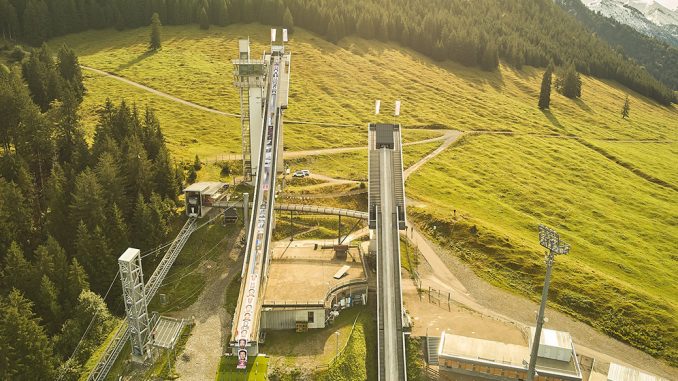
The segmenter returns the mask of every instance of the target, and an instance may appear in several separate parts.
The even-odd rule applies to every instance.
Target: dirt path
[[[216,260],[208,260],[200,265],[206,277],[206,287],[196,302],[185,310],[170,314],[175,317],[195,319],[195,325],[183,353],[178,355],[176,369],[180,380],[191,380],[200,381],[214,379],[226,340],[229,334],[232,317],[225,312],[224,305],[224,297],[228,286],[232,279],[240,272],[242,265],[242,257],[238,257],[241,247],[233,243],[240,241],[239,236],[231,242],[229,249]]]
[[[484,315],[515,324],[522,328],[534,324],[535,312],[539,308],[538,304],[522,296],[494,287],[479,277],[462,261],[433,244],[416,229],[407,231],[414,245],[419,249],[426,261],[425,265],[419,267],[422,280],[422,288],[432,287],[444,291],[450,291],[454,301],[470,308]],[[594,357],[598,360],[608,362],[613,361],[629,365],[669,379],[678,379],[678,370],[643,352],[618,341],[571,317],[553,309],[547,307],[546,315],[549,319],[546,328],[570,332],[576,345],[578,353]]]
[[[449,130],[443,137],[445,140],[443,144],[435,150],[424,157],[404,171],[403,180],[406,180],[410,175],[416,171],[423,165],[442,152],[446,149],[453,143],[459,139],[463,134],[463,132],[454,130]]]
[[[105,71],[83,65],[80,66],[84,69],[114,79],[162,97],[181,104],[207,112],[229,117],[240,117],[240,114],[229,113],[217,110],[200,105],[171,95],[125,78]]]
[[[353,152],[363,150],[367,150],[367,146],[361,146],[357,147],[343,147],[320,149],[297,151],[284,151],[284,159],[298,158],[298,157],[322,155],[343,153],[348,152]],[[447,143],[447,141],[454,137],[454,141],[461,133],[460,131],[452,130],[421,130],[426,131],[444,132],[441,136],[412,142],[404,143],[403,146],[408,146],[431,143],[443,140]]]

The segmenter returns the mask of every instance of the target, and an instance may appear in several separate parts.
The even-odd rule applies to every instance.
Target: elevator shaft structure
[[[142,268],[140,250],[133,248],[128,248],[121,256],[118,261],[123,291],[123,298],[129,326],[133,360],[137,362],[144,362],[150,355],[149,343],[150,327],[150,321],[147,310],[147,301]]]
[[[266,77],[266,96],[263,103],[264,114],[260,126],[256,126],[251,122],[255,121],[250,113],[250,127],[252,136],[257,136],[254,130],[261,129],[260,139],[256,150],[252,149],[252,153],[257,160],[252,162],[252,168],[257,170],[254,176],[254,187],[253,208],[249,224],[248,237],[242,271],[242,282],[232,328],[231,344],[234,353],[239,355],[239,368],[246,366],[247,356],[258,354],[259,324],[261,308],[261,294],[267,279],[267,268],[270,261],[269,249],[273,227],[276,178],[278,168],[282,168],[282,130],[283,112],[286,107],[290,68],[290,54],[285,52],[284,46],[272,45],[270,53],[264,55],[264,59],[267,70]]]

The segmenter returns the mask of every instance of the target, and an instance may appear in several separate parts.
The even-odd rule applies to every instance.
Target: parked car
[[[301,171],[296,171],[295,173],[294,171],[293,177],[305,177],[305,174]]]
[[[310,176],[310,171],[308,170],[301,170],[301,172],[302,172],[304,176]]]

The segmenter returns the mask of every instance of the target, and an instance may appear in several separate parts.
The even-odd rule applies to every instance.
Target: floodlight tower
[[[569,244],[561,241],[557,232],[552,229],[540,224],[539,227],[539,239],[541,246],[545,247],[548,251],[545,256],[546,270],[546,275],[542,295],[540,307],[537,318],[535,334],[532,345],[528,370],[527,381],[534,381],[535,370],[542,328],[544,321],[544,315],[547,299],[550,282],[551,272],[555,257],[555,255],[567,254],[570,250]]]
[[[252,59],[250,53],[250,46],[249,39],[240,39],[239,44],[239,58],[232,61],[234,68],[234,85],[239,88],[240,98],[243,175],[246,180],[251,180],[257,173],[261,136],[263,129],[263,102],[265,101],[266,65],[264,59]]]
[[[123,296],[127,318],[131,334],[132,360],[136,362],[143,362],[151,356],[149,345],[150,325],[150,321],[147,310],[147,301],[142,269],[140,249],[128,248],[119,258],[119,266],[120,274],[123,290]]]

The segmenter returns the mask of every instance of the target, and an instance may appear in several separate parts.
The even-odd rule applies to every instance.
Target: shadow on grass
[[[561,130],[565,128],[560,123],[556,117],[552,114],[550,110],[546,109],[547,110],[541,110],[541,111],[544,115],[554,127],[561,129]]]
[[[574,101],[574,103],[578,105],[580,109],[581,109],[589,113],[593,113],[593,111],[584,101],[579,98],[576,98],[572,101]]]
[[[122,71],[131,67],[156,54],[157,50],[148,50],[146,51],[135,58],[121,65],[116,68],[116,71]]]

